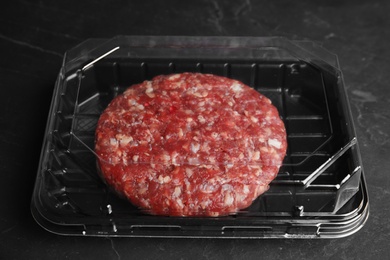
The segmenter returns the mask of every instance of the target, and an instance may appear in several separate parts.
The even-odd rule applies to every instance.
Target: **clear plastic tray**
[[[99,39],[88,40],[67,52],[55,86],[31,207],[34,218],[44,228],[54,233],[66,235],[164,237],[267,238],[332,238],[350,235],[362,227],[368,216],[368,199],[358,145],[350,110],[337,57],[313,42],[298,42],[276,37],[267,38],[247,37],[191,37],[121,36],[109,40]],[[96,167],[96,157],[93,152],[95,127],[99,116],[111,100],[129,86],[160,75],[181,72],[193,72],[210,73],[237,79],[266,95],[278,109],[287,129],[288,139],[288,151],[278,175],[267,192],[254,201],[250,207],[233,215],[215,218],[167,217],[147,215],[110,191],[100,179]]]

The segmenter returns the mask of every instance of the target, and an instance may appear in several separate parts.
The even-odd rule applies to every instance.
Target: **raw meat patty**
[[[135,205],[152,214],[178,216],[220,216],[234,213],[251,205],[252,201],[267,190],[271,181],[276,177],[286,152],[286,130],[277,110],[266,97],[249,87],[238,81],[214,75],[195,73],[184,73],[165,76],[158,76],[149,81],[132,86],[111,102],[99,119],[96,131],[96,151],[101,174],[108,185],[127,198]]]

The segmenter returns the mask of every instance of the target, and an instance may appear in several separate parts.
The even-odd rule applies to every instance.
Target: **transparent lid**
[[[118,71],[118,65],[121,60],[127,59],[140,60],[140,68],[129,72],[140,81],[133,80],[135,84],[151,78],[142,77],[133,74],[146,74],[147,70],[154,70],[157,76],[159,69],[144,65],[144,60],[172,60],[178,64],[170,63],[170,71],[162,71],[162,75],[180,71],[185,72],[187,67],[180,68],[180,61],[196,60],[200,61],[196,65],[201,72],[203,62],[207,67],[207,62],[229,57],[229,61],[239,60],[248,63],[262,61],[293,60],[309,62],[326,70],[338,68],[337,57],[311,42],[292,42],[284,38],[276,37],[267,38],[217,37],[184,37],[176,36],[172,37],[138,36],[120,36],[109,40],[89,40],[68,51],[64,60],[63,73],[70,79],[75,78],[78,90],[75,102],[80,108],[98,96],[99,107],[104,108],[108,102],[102,97],[105,93],[90,87],[91,81],[96,80],[98,71],[97,67],[106,60],[114,60],[114,78],[118,78],[126,72]],[[243,136],[239,128],[229,130],[227,135],[222,132],[218,133],[224,124],[220,124],[212,131],[208,131],[203,128],[187,126],[192,122],[188,122],[186,127],[177,128],[178,133],[167,133],[163,138],[171,136],[172,140],[183,134],[183,129],[197,130],[190,136],[196,140],[184,145],[189,147],[187,156],[183,156],[179,150],[170,149],[168,144],[163,147],[149,145],[150,150],[146,154],[152,153],[152,156],[145,156],[134,153],[131,157],[133,163],[164,163],[198,165],[224,164],[228,167],[234,164],[259,164],[269,166],[280,166],[283,157],[272,160],[269,155],[286,145],[286,141],[280,133],[275,138],[271,135],[259,134],[259,131],[270,132],[270,128],[262,127],[252,136],[248,133]],[[211,140],[217,140],[211,148],[229,150],[219,154],[226,157],[218,159],[203,152]],[[116,96],[130,86],[125,83],[117,82],[114,87],[112,82],[109,88],[117,88]],[[70,132],[75,138],[94,152],[93,144],[83,142],[81,137],[77,137],[77,131]],[[109,142],[113,147],[126,143],[111,135]],[[96,154],[100,160],[109,163],[117,160]],[[199,124],[199,118],[183,114],[188,120],[193,119],[192,124]],[[224,69],[227,73],[237,70],[240,74],[240,69],[232,68],[227,63]],[[255,121],[259,124],[267,124],[263,121],[258,123],[258,116],[249,115],[249,121]],[[200,121],[205,120],[210,127],[214,123],[212,118],[200,118]],[[234,100],[234,93],[230,93],[225,101]],[[166,126],[174,127],[175,122],[165,122]],[[133,140],[130,145],[139,145],[140,140]],[[248,84],[256,88],[253,78]],[[149,109],[134,101],[138,107]],[[186,109],[184,113],[188,112],[193,114],[193,111]],[[128,135],[120,138],[134,138]],[[172,150],[168,155],[167,150]],[[257,77],[251,74],[251,78]]]
[[[148,57],[173,59],[171,58],[190,59],[197,58],[206,59],[215,59],[215,57],[229,57],[229,60],[239,59],[254,60],[286,60],[288,59],[304,61],[317,66],[322,69],[329,70],[335,69],[339,70],[339,65],[337,56],[311,41],[291,41],[282,37],[207,37],[185,36],[118,36],[111,39],[90,39],[80,44],[67,52],[63,64],[66,71],[73,69],[85,69],[102,59],[107,57],[114,58],[143,58]]]

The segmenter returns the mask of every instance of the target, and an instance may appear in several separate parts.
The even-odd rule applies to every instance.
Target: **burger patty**
[[[157,76],[151,80],[131,86],[121,95],[114,98],[100,117],[96,131],[96,143],[95,148],[102,177],[110,187],[150,214],[178,216],[220,216],[234,213],[251,205],[254,199],[267,190],[271,181],[276,177],[285,155],[287,146],[285,128],[277,110],[264,95],[236,80],[208,74],[192,73]]]

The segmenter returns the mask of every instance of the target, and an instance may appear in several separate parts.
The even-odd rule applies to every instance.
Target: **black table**
[[[0,259],[141,259],[189,258],[224,259],[238,258],[289,259],[386,259],[390,251],[388,244],[390,229],[389,171],[390,167],[390,114],[388,104],[390,100],[388,72],[390,68],[389,61],[390,21],[388,17],[390,6],[389,1],[329,1],[319,4],[308,1],[293,2],[285,1],[191,1],[123,1],[107,4],[96,1],[27,1],[17,0],[2,4],[0,12],[0,163],[2,179],[0,183]],[[36,174],[46,121],[54,84],[61,65],[63,52],[88,38],[110,38],[116,35],[206,35],[241,36],[282,36],[297,40],[306,39],[318,42],[332,52],[338,54],[348,92],[361,150],[369,192],[371,212],[368,222],[359,232],[346,238],[327,240],[241,240],[191,239],[105,238],[60,236],[49,233],[36,224],[30,213],[30,201]]]

